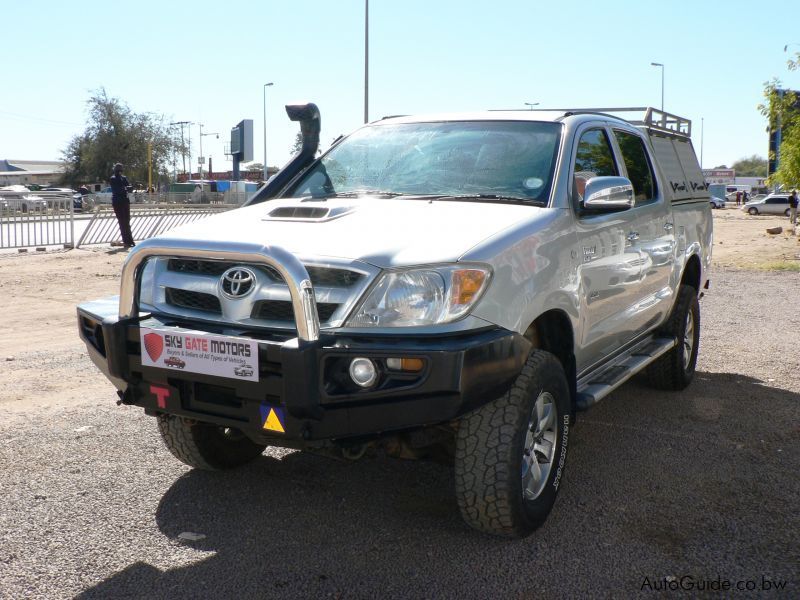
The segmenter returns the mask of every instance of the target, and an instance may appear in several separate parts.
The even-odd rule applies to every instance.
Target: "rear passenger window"
[[[594,129],[586,132],[582,135],[579,142],[573,171],[574,177],[574,199],[576,203],[582,201],[586,183],[591,178],[601,176],[615,176],[619,174],[608,139],[604,131],[600,129]]]
[[[644,146],[644,142],[640,137],[624,131],[615,131],[615,136],[620,148],[629,178],[633,186],[636,203],[645,202],[654,199],[656,195],[653,172]]]

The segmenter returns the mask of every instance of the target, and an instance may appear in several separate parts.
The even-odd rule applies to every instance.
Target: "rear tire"
[[[462,516],[468,525],[482,532],[505,537],[524,537],[544,523],[555,502],[566,459],[568,434],[571,416],[571,398],[565,374],[561,364],[552,354],[534,349],[510,390],[504,395],[462,418],[459,425],[456,442],[455,471],[456,496]]]
[[[787,208],[784,213],[784,214],[787,218],[790,217],[790,209]]]
[[[256,444],[236,429],[222,427],[207,423],[193,421],[171,415],[162,414],[157,417],[159,430],[163,441],[168,450],[181,461],[191,467],[204,470],[222,470],[234,468],[250,462],[262,454],[267,445]]]
[[[691,382],[695,372],[699,344],[700,322],[699,302],[695,288],[687,285],[680,285],[678,292],[678,297],[671,316],[661,331],[662,335],[676,338],[676,346],[649,366],[646,372],[650,385],[656,388],[665,390],[680,391],[687,387]]]

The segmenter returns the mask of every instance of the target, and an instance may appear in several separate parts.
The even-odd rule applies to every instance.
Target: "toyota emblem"
[[[255,288],[255,274],[249,269],[241,267],[234,267],[224,272],[221,277],[220,283],[223,294],[227,297],[233,299],[239,299],[249,294]]]

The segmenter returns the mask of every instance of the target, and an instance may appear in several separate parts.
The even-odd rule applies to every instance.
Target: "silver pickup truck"
[[[144,242],[131,251],[122,270],[120,296],[78,306],[79,331],[95,364],[117,387],[121,403],[137,405],[156,418],[164,443],[177,458],[198,469],[226,469],[252,461],[268,446],[331,451],[355,459],[374,448],[413,458],[435,448],[449,450],[455,469],[455,492],[465,522],[479,530],[503,536],[526,536],[547,519],[561,484],[574,417],[642,370],[654,387],[679,391],[691,383],[697,358],[700,320],[699,299],[708,285],[712,230],[708,192],[691,144],[689,120],[651,109],[639,109],[641,121],[619,118],[624,109],[492,112],[387,118],[361,127],[317,158],[321,117],[315,104],[286,106],[290,118],[301,124],[302,150],[244,206]]]

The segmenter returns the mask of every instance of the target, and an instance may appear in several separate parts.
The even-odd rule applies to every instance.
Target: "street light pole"
[[[263,84],[263,139],[264,153],[263,174],[263,178],[266,182],[268,178],[267,168],[267,154],[266,131],[266,88],[272,86],[273,86],[273,82]]]
[[[200,161],[199,172],[201,181],[203,178],[203,165],[205,161],[205,157],[203,156],[202,147],[202,137],[214,135],[218,138],[219,135],[218,132],[203,133],[202,130],[203,124],[199,123],[200,132],[199,136],[200,140]]]
[[[664,113],[664,76],[665,66],[661,63],[651,62],[651,66],[656,66],[661,68],[661,112]]]
[[[701,172],[703,168],[703,155],[704,133],[704,117],[701,117],[701,153],[700,160]]]
[[[534,106],[537,106],[541,103],[537,102],[533,103],[525,102],[524,104],[527,106],[529,106],[531,111],[532,111]]]
[[[369,0],[365,0],[365,33],[364,37],[365,49],[365,61],[364,66],[365,70],[364,77],[364,124],[369,121],[369,70]]]

